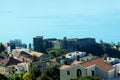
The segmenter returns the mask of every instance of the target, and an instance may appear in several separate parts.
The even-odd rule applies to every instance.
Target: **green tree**
[[[30,62],[29,71],[31,80],[36,80],[37,76],[38,78],[40,74],[41,76],[41,72],[40,68],[39,68],[31,63]]]
[[[82,51],[89,53],[93,53],[91,54],[97,56],[102,56],[104,53],[103,47],[99,44],[91,44],[93,45],[89,45],[85,47],[83,47],[79,50]]]
[[[113,57],[119,58],[120,54],[120,51],[112,47],[112,45],[108,43],[105,43],[101,44],[101,45],[104,51],[104,54],[105,52],[108,56]]]
[[[47,52],[51,57],[56,57],[61,56],[67,53],[67,51],[63,49],[51,48],[52,49],[48,49]]]
[[[46,72],[46,75],[50,77],[54,80],[57,80],[55,79],[59,80],[60,79],[59,75],[60,76],[59,72],[60,74],[59,67],[60,66],[56,66],[50,69]]]
[[[57,57],[59,52],[58,49],[49,49],[47,53],[51,56],[53,57]]]
[[[63,49],[61,49],[59,50],[60,56],[67,54],[67,50]]]
[[[8,78],[4,75],[0,74],[0,80],[8,80]]]
[[[23,80],[31,80],[30,75],[29,71],[28,73],[27,71],[23,76]]]
[[[16,72],[18,73],[14,73],[13,76],[13,80],[22,80],[24,73],[25,72]]]
[[[37,80],[51,80],[53,79],[44,74],[43,74],[36,79]]]

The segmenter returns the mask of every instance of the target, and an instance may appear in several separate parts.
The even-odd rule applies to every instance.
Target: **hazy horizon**
[[[58,1],[54,0],[1,0],[0,3],[0,31],[0,42],[7,42],[12,39],[21,39],[23,43],[24,42],[27,43],[32,42],[32,38],[35,36],[44,36],[44,38],[60,38],[62,39],[65,35],[69,38],[84,38],[88,37],[95,38],[97,42],[101,39],[106,42],[114,42],[116,43],[120,41],[120,39],[119,34],[120,34],[119,30],[120,24],[119,25],[120,17],[120,0],[88,0],[62,0]]]

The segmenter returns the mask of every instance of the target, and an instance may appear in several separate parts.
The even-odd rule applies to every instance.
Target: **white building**
[[[120,59],[118,58],[116,58],[108,57],[106,61],[108,64],[114,65],[118,63],[120,63]]]
[[[66,58],[73,60],[77,59],[77,56],[79,56],[79,58],[85,57],[86,53],[87,52],[81,52],[75,51],[77,52],[72,52],[65,55],[65,59]]]

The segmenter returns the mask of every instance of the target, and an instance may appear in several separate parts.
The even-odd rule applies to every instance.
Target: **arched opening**
[[[82,73],[80,69],[77,69],[77,77],[79,77],[83,74]]]

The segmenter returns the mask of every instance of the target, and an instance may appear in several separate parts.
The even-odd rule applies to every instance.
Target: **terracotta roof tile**
[[[81,63],[83,62],[75,60],[71,65],[76,65]]]
[[[101,58],[98,57],[93,59],[92,60],[81,63],[82,66],[87,67],[91,66],[95,64],[108,71],[112,70],[113,68],[114,70],[114,67],[104,62],[105,61]]]

